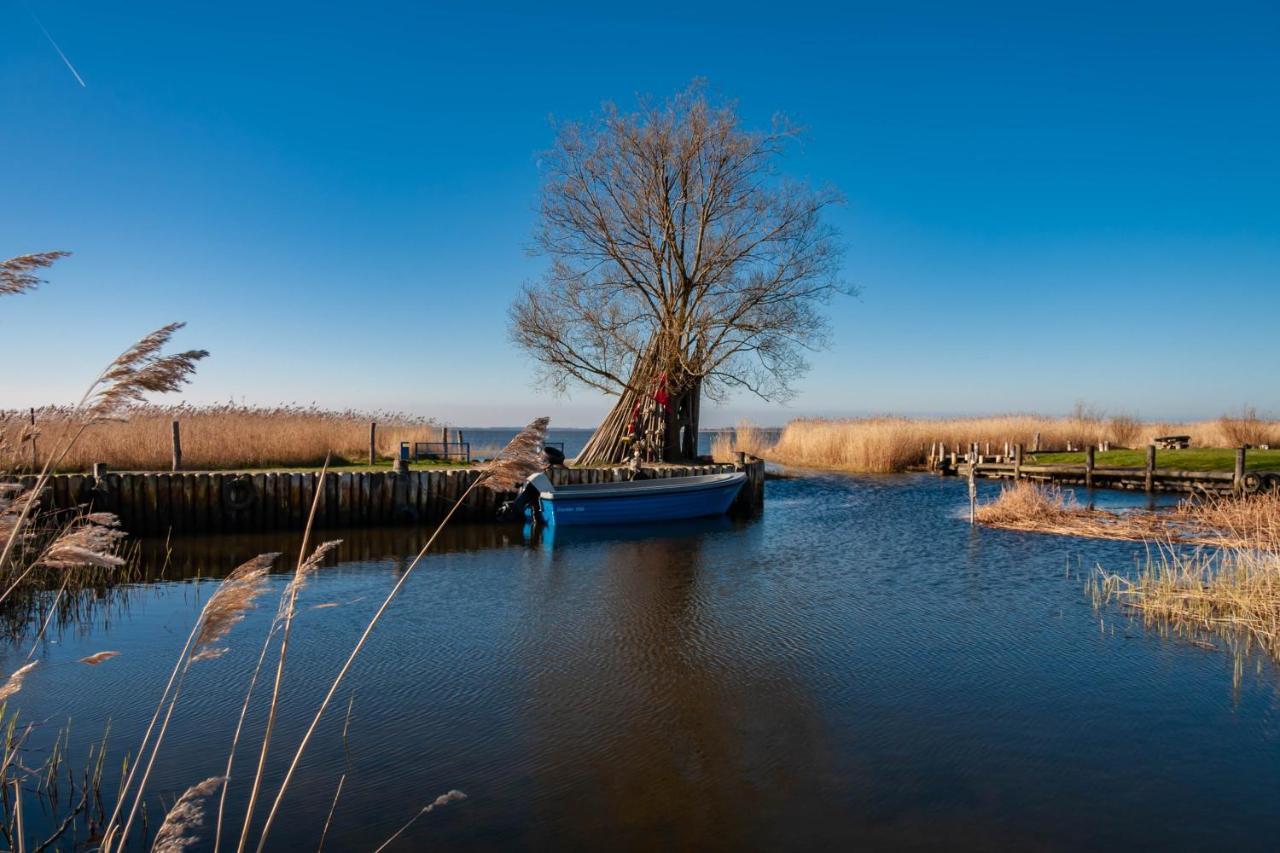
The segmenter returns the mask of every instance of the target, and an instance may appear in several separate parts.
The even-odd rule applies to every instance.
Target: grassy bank
[[[167,470],[172,460],[172,421],[180,422],[184,468],[191,470],[264,469],[318,467],[332,450],[337,465],[368,463],[370,421],[378,423],[377,448],[380,455],[389,459],[397,454],[401,440],[438,440],[438,426],[432,419],[391,412],[350,410],[336,411],[301,406],[255,407],[228,404],[215,406],[172,406],[142,405],[126,408],[118,419],[97,423],[80,438],[57,468],[64,472],[88,471],[95,462],[104,462],[114,470]],[[32,459],[30,413],[25,411],[0,411],[0,471],[30,470]],[[84,414],[62,407],[36,409],[35,452],[39,464],[61,438],[78,430]]]
[[[1156,465],[1158,469],[1190,471],[1233,471],[1236,451],[1232,448],[1193,448],[1184,450],[1157,450]],[[1145,468],[1145,449],[1125,450],[1100,451],[1095,454],[1095,464],[1104,467],[1126,467]],[[1250,449],[1246,455],[1246,470],[1280,470],[1280,450],[1264,450]],[[1084,464],[1086,455],[1082,452],[1064,453],[1035,453],[1032,461],[1042,464]]]
[[[714,449],[718,458],[726,458],[733,449],[746,450],[775,462],[798,466],[875,473],[898,472],[926,463],[930,447],[939,442],[949,447],[967,447],[971,441],[1002,451],[1005,443],[1035,446],[1049,448],[1109,444],[1126,447],[1144,447],[1156,436],[1174,434],[1189,435],[1194,449],[1181,453],[1194,454],[1205,448],[1229,448],[1245,444],[1280,444],[1280,422],[1260,418],[1247,409],[1239,414],[1194,423],[1166,423],[1144,422],[1128,416],[1105,416],[1084,412],[1068,417],[1013,415],[978,418],[925,419],[886,417],[836,420],[826,419],[797,419],[788,423],[775,443],[761,442],[759,432],[739,427],[737,443],[722,442]],[[1280,452],[1252,451],[1253,465],[1260,466],[1280,457]],[[1219,466],[1222,453],[1230,457],[1225,470],[1230,470],[1234,463],[1233,450],[1210,451],[1210,462]],[[1146,464],[1141,449],[1136,462],[1098,462],[1122,466]],[[1160,466],[1172,465],[1172,450],[1157,456]],[[1058,454],[1040,453],[1037,461],[1048,462]],[[1194,456],[1186,456],[1176,464],[1193,461]],[[1194,470],[1220,470],[1214,467]]]

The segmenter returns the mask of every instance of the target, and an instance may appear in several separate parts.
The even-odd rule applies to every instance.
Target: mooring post
[[[1147,493],[1154,492],[1154,476],[1156,464],[1156,446],[1153,444],[1149,444],[1146,449],[1146,457],[1144,481],[1144,488]]]
[[[376,422],[371,421],[369,435],[369,463],[371,466],[376,464]]]
[[[1233,492],[1238,495],[1242,493],[1245,469],[1246,447],[1242,446],[1236,449],[1235,462],[1233,481]]]
[[[97,462],[92,464],[92,476],[95,481],[99,482],[104,478],[107,471],[107,464],[102,462]]]
[[[182,464],[182,453],[179,421],[175,419],[171,423],[172,439],[172,471],[177,472],[181,470]]]
[[[1094,480],[1095,456],[1096,447],[1092,444],[1085,447],[1085,484],[1087,489],[1092,489]]]
[[[1018,442],[1014,447],[1014,481],[1020,479],[1024,453],[1024,445]]]
[[[735,470],[740,471],[745,470],[746,463],[745,456],[746,455],[744,451],[734,451],[735,463]]]
[[[976,522],[976,479],[977,457],[976,453],[970,455],[970,462],[968,472],[968,489],[970,504],[970,522],[972,527]]]

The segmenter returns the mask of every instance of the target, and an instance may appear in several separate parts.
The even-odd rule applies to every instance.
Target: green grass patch
[[[1236,449],[1230,448],[1192,448],[1183,450],[1156,450],[1156,469],[1191,471],[1234,471]],[[1098,451],[1095,456],[1095,465],[1099,467],[1117,467],[1146,468],[1146,449],[1124,450]],[[1251,450],[1246,453],[1246,470],[1280,470],[1280,450]],[[1081,452],[1066,452],[1046,453],[1028,454],[1026,464],[1064,464],[1085,465],[1085,454]]]

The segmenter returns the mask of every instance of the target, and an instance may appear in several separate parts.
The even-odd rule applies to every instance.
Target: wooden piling
[[[1235,494],[1240,495],[1243,491],[1243,484],[1245,471],[1246,457],[1246,447],[1242,446],[1236,449],[1232,488]]]
[[[179,472],[182,468],[182,451],[180,429],[180,425],[179,421],[175,419],[171,425],[172,463],[172,472]]]
[[[369,434],[369,465],[376,465],[377,457],[376,432],[377,431],[376,422],[371,422]]]
[[[1144,477],[1144,491],[1149,494],[1154,491],[1154,485],[1156,462],[1156,446],[1153,444],[1149,444],[1146,449],[1146,453]]]
[[[1096,447],[1091,444],[1085,447],[1085,487],[1092,490],[1094,483],[1095,457]]]
[[[1015,481],[1021,478],[1021,469],[1023,464],[1024,450],[1024,445],[1019,443],[1014,446],[1014,463],[1013,478]]]

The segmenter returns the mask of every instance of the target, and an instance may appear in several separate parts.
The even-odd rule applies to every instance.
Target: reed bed
[[[396,456],[401,441],[434,439],[435,420],[391,411],[329,410],[308,406],[261,407],[230,404],[207,406],[136,404],[122,408],[114,419],[98,422],[85,432],[57,466],[58,471],[88,471],[96,461],[118,470],[167,470],[172,462],[172,421],[179,421],[184,467],[190,470],[318,466],[331,454],[336,461],[356,463],[368,461],[370,422],[377,422],[377,450],[382,459]],[[41,467],[59,439],[80,429],[87,417],[82,409],[58,406],[35,410],[35,456],[32,452],[30,411],[0,411],[0,471],[30,471],[34,460]]]
[[[1118,513],[1083,507],[1055,486],[1038,484],[1024,480],[1008,485],[995,500],[977,506],[974,515],[975,521],[986,526],[1022,531],[1114,540],[1144,540],[1179,538],[1178,525],[1155,513]]]
[[[1115,512],[1080,506],[1075,500],[1056,486],[1021,480],[1004,487],[998,497],[975,508],[975,521],[986,526],[1022,531],[1105,539],[1191,544],[1234,549],[1280,549],[1280,494],[1269,493],[1238,497],[1210,495],[1187,498],[1170,511],[1134,510]]]
[[[1115,600],[1140,616],[1148,627],[1181,635],[1202,643],[1205,636],[1219,636],[1236,655],[1236,673],[1239,678],[1243,660],[1256,645],[1280,664],[1280,550],[1251,548],[1189,549],[1167,547],[1150,557],[1137,576],[1127,576],[1098,570],[1089,586],[1097,606]]]
[[[1033,415],[1010,415],[974,418],[923,419],[891,416],[851,419],[796,419],[787,424],[776,442],[753,453],[774,461],[795,466],[835,469],[867,473],[893,473],[926,464],[932,445],[967,448],[972,441],[1002,452],[1006,443],[1034,447],[1038,436],[1039,447],[1046,450],[1107,443],[1118,448],[1144,446],[1160,435],[1190,435],[1192,447],[1216,447],[1280,445],[1280,422],[1260,418],[1250,409],[1241,414],[1191,423],[1145,422],[1126,415],[1105,416],[1082,412],[1064,418]]]
[[[769,431],[756,426],[748,421],[740,420],[732,432],[725,431],[714,435],[711,444],[711,454],[717,462],[734,462],[736,452],[743,452],[763,459],[774,443],[770,441]]]

